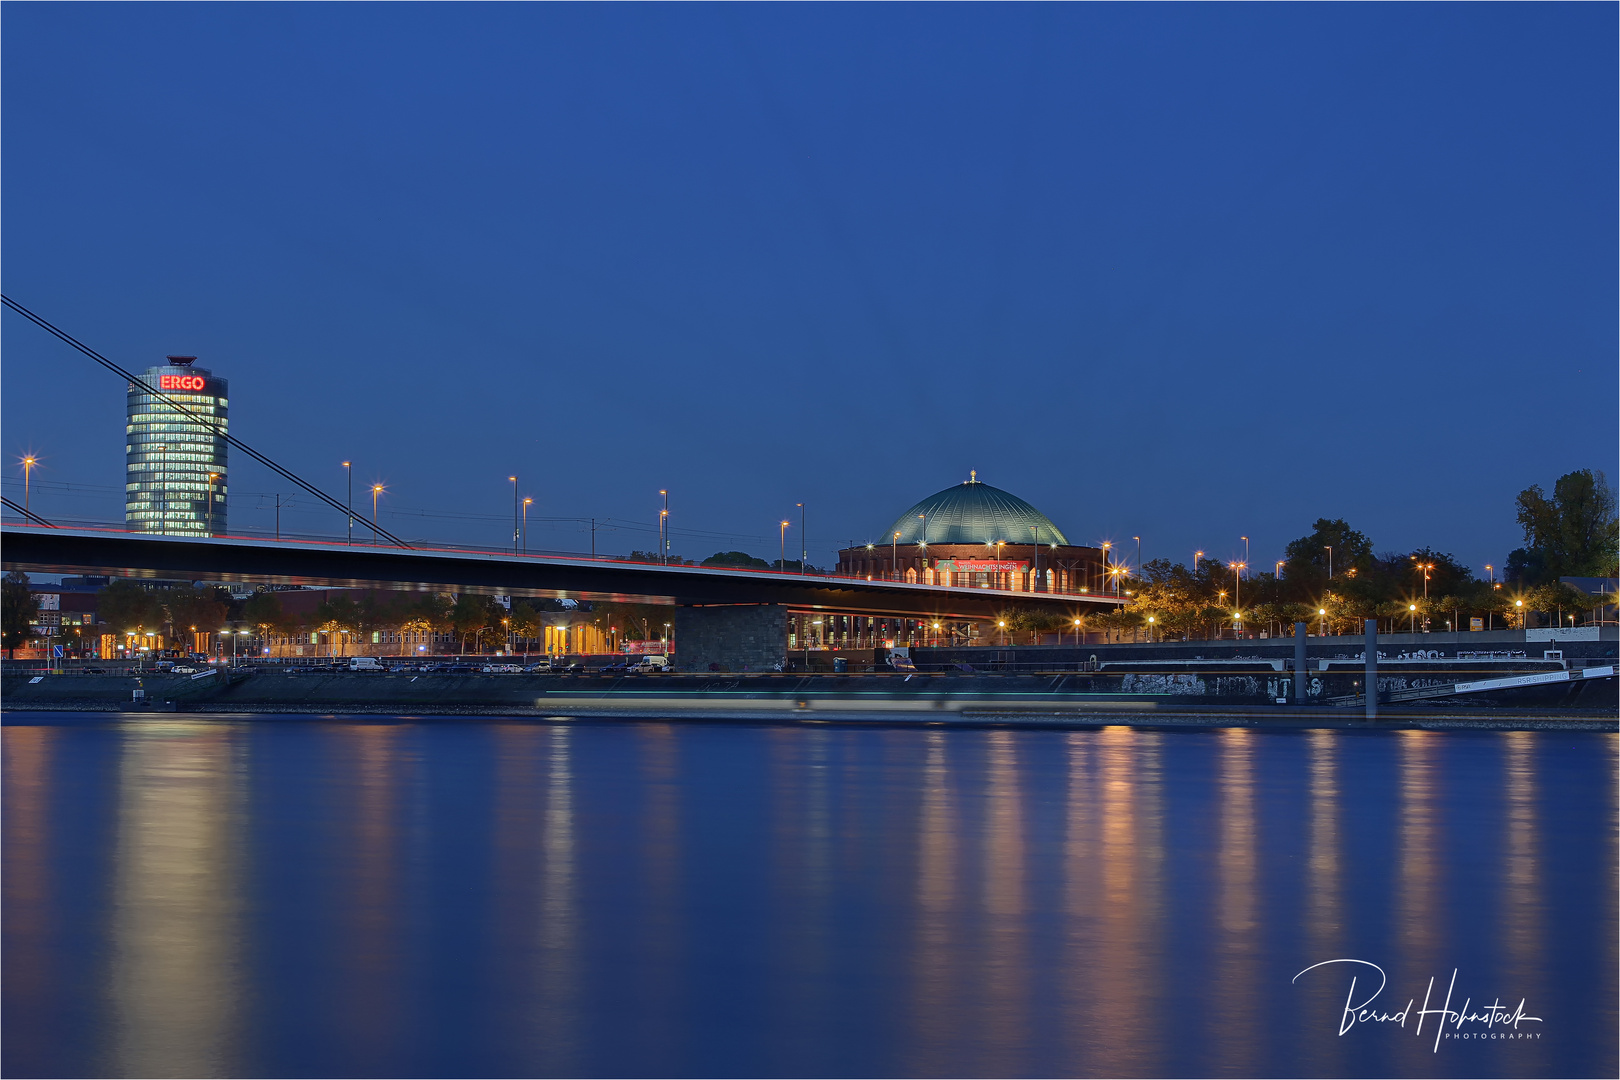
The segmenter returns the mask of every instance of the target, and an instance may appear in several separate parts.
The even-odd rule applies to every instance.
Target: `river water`
[[[1094,729],[1061,731],[473,719],[385,720],[10,714],[3,730],[3,1071],[7,1076],[920,1075],[1203,1075],[1614,1076],[1617,1070],[1617,736],[1606,734]],[[1361,1021],[1340,1035],[1353,977],[1357,1002],[1388,981],[1369,1007],[1406,1020]]]

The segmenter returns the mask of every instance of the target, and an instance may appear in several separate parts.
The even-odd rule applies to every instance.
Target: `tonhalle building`
[[[1073,545],[1049,518],[1019,497],[977,480],[975,471],[966,482],[933,494],[902,513],[879,540],[839,552],[838,573],[876,580],[901,580],[914,583],[1062,594],[1100,593],[1107,587],[1106,575],[1111,565],[1100,548]]]

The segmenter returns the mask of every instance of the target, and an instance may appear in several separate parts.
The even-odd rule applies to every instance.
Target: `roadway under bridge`
[[[5,523],[0,529],[0,561],[7,571],[310,586],[463,592],[671,605],[677,608],[677,641],[685,628],[691,645],[705,644],[698,654],[682,649],[682,661],[718,662],[722,668],[770,664],[777,653],[785,657],[786,613],[811,611],[863,616],[945,620],[992,621],[1014,608],[1054,613],[1068,619],[1114,609],[1125,599],[1106,595],[1035,593],[710,567],[670,566],[602,558],[510,554],[468,550],[236,538],[195,538]],[[766,645],[781,621],[781,645]],[[734,645],[745,638],[749,646],[740,653]]]

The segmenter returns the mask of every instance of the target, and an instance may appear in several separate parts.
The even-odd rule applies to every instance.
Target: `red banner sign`
[[[160,380],[160,390],[202,391],[205,386],[205,380],[203,376],[189,375],[161,375]]]

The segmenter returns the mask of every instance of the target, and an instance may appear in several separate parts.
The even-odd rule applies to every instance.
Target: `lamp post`
[[[1108,556],[1111,545],[1110,542],[1105,541],[1101,544],[1102,556],[1102,564],[1103,580],[1101,584],[1103,591],[1107,590],[1109,575],[1109,561]]]
[[[1006,642],[1005,629],[1007,623],[1003,620],[998,620],[998,628],[1000,629],[1001,645],[1005,646]]]
[[[659,530],[660,542],[660,561],[666,566],[668,562],[668,501],[666,489],[660,489],[660,494],[663,499],[663,506],[660,513],[660,526]]]
[[[787,519],[782,519],[779,524],[779,562],[778,569],[784,573],[786,569],[785,562],[785,530],[790,524]]]
[[[522,504],[522,553],[526,555],[526,522],[528,509],[532,504],[534,500],[530,497],[524,497]]]
[[[1328,545],[1323,545],[1328,554],[1328,578],[1330,582],[1333,575],[1332,562],[1332,546]]]
[[[1233,565],[1234,579],[1234,605],[1241,610],[1241,582],[1242,572],[1247,566],[1247,562],[1240,562]]]
[[[207,476],[208,481],[207,498],[207,531],[209,536],[213,536],[212,529],[212,509],[214,498],[214,486],[219,474],[211,471]]]
[[[1195,578],[1199,572],[1199,568],[1204,552],[1200,550],[1195,551],[1195,556],[1192,571]]]
[[[383,485],[379,484],[372,485],[373,505],[373,544],[376,545],[378,534],[377,530],[378,500],[381,493],[385,490]]]
[[[801,502],[795,505],[801,510],[801,549],[800,570],[801,574],[806,572],[807,560],[807,542],[805,530],[805,515],[804,504]]]
[[[1245,545],[1244,549],[1245,553],[1244,558],[1244,562],[1245,570],[1249,559],[1249,538],[1246,536],[1242,536],[1241,539]]]
[[[1319,636],[1325,636],[1325,608],[1319,608]]]
[[[25,474],[25,513],[30,509],[31,470],[37,463],[37,459],[32,455],[28,455],[23,457],[21,462],[24,468]]]
[[[514,510],[514,533],[513,538],[514,554],[519,554],[521,529],[520,520],[520,505],[517,484],[517,477],[513,475],[508,477],[513,486]]]
[[[1077,618],[1073,620],[1075,636],[1075,643],[1078,648],[1080,642],[1080,635],[1082,623],[1081,619]]]
[[[1153,630],[1155,621],[1155,617],[1149,616],[1147,620],[1148,624],[1148,643],[1152,643],[1153,639]]]
[[[1415,633],[1415,615],[1417,608],[1415,604],[1411,604],[1409,607],[1409,633]]]
[[[892,542],[891,564],[892,572],[896,581],[900,580],[897,555],[897,548],[900,532],[896,531],[893,535]]]
[[[352,546],[352,527],[353,523],[352,510],[352,463],[346,460],[341,463],[346,471],[346,479],[347,491],[346,502],[347,524],[347,536],[346,543]]]

